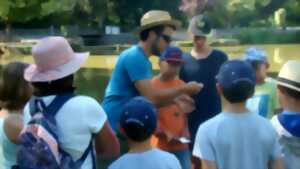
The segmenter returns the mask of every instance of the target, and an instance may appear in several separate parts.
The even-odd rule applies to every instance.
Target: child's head
[[[29,66],[28,65],[24,63],[18,62],[13,62],[4,66],[1,77],[0,86],[0,107],[9,110],[21,110],[32,95],[32,89],[31,85],[27,82],[25,80],[23,76],[25,68]]]
[[[253,95],[255,86],[255,74],[253,70],[250,65],[246,62],[238,60],[233,60],[227,62],[223,64],[217,76],[217,87],[220,93],[228,102],[232,104],[237,103],[244,103],[249,98]]]
[[[157,122],[157,115],[156,117],[157,110],[153,104],[147,99],[144,97],[135,97],[126,104],[120,118],[120,124],[121,130],[127,137],[130,141],[137,142],[142,142],[148,140],[154,132],[156,128]]]
[[[244,60],[250,63],[252,67],[255,71],[256,75],[256,83],[263,83],[267,75],[269,67],[269,65],[266,52],[262,49],[252,47],[247,49],[244,56]]]
[[[299,105],[300,101],[300,61],[294,61],[296,60],[292,61],[288,61],[282,68],[279,73],[278,78],[277,76],[278,92],[279,100],[283,107],[284,108],[288,108],[289,105],[294,104]]]
[[[75,87],[73,87],[74,77],[74,75],[72,74],[70,75],[53,81],[45,82],[32,82],[33,90],[34,88],[33,94],[36,96],[43,96],[54,95],[58,95],[74,91]]]
[[[161,54],[159,62],[160,70],[160,71],[162,75],[171,76],[171,77],[174,76],[174,77],[178,75],[182,64],[184,64],[183,58],[182,57],[183,53],[178,47],[170,46],[168,47],[167,47],[165,51]]]

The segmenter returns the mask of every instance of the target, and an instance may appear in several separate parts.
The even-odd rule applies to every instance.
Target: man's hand
[[[202,83],[198,83],[193,81],[191,82],[187,82],[189,83],[185,84],[184,89],[184,93],[188,95],[192,95],[196,94],[200,92],[204,86]]]

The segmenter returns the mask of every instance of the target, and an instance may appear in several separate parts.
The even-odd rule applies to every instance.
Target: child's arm
[[[215,163],[216,162],[205,160],[201,160],[201,163],[202,169],[217,169],[217,167]]]
[[[269,164],[269,168],[272,169],[284,169],[283,164],[282,158],[278,158],[278,159],[270,161]]]
[[[18,144],[19,142],[19,135],[21,132],[23,128],[23,119],[22,115],[15,115],[11,114],[5,119],[4,124],[4,131],[7,136],[14,144]]]
[[[106,121],[102,129],[96,134],[95,139],[96,151],[97,155],[101,155],[102,158],[107,159],[105,158],[117,157],[120,153],[120,145],[118,140],[110,126],[108,122]]]

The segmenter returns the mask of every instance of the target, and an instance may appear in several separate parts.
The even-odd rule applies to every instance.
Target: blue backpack
[[[87,148],[80,159],[76,161],[72,159],[71,155],[64,151],[60,146],[57,127],[55,117],[60,108],[70,99],[75,96],[73,93],[68,93],[70,94],[57,95],[50,105],[46,106],[42,99],[36,97],[32,97],[29,103],[30,109],[31,119],[25,128],[24,128],[19,137],[20,143],[17,148],[17,167],[14,168],[25,169],[80,169],[83,163],[90,153],[92,154],[93,164],[93,169],[97,168],[96,167],[95,162],[95,156],[93,146],[93,136]]]

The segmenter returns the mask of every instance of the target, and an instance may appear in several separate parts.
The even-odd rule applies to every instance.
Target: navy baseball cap
[[[161,55],[160,58],[160,60],[168,61],[173,62],[177,62],[184,63],[183,56],[182,58],[183,53],[181,49],[177,47],[173,46],[168,46]]]
[[[232,89],[239,86],[242,83],[246,83],[248,84],[250,88],[254,88],[256,83],[256,79],[254,70],[253,69],[250,64],[244,61],[240,60],[232,60],[227,62],[222,65],[216,78],[217,78],[218,83],[224,88],[227,89]]]
[[[156,113],[157,115],[157,110],[153,103],[152,103],[147,99],[145,97],[139,96],[140,97],[136,97],[131,100],[124,106],[124,110],[121,115],[120,120],[120,124],[121,128],[125,129],[129,127],[127,126],[135,126],[134,131],[128,131],[125,130],[125,134],[130,137],[131,135],[135,135],[135,137],[138,137],[142,135],[150,135],[155,131],[157,123],[157,118]],[[137,140],[142,139],[140,138],[133,138]],[[136,133],[140,131],[145,133]]]

